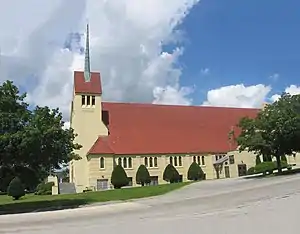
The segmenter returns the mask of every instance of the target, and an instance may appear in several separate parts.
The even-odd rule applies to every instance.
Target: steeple
[[[85,61],[84,72],[84,76],[85,82],[90,82],[91,78],[90,64],[90,60],[89,45],[89,25],[87,22],[86,35],[86,40],[85,57]]]

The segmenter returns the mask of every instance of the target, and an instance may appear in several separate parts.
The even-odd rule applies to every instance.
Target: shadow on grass
[[[0,206],[0,215],[9,214],[15,214],[22,213],[35,212],[50,211],[66,209],[70,209],[77,208],[82,205],[87,205],[88,201],[84,199],[63,199],[61,200],[39,201],[17,202],[16,203],[2,204]]]

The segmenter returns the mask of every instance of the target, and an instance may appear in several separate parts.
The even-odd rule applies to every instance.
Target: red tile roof
[[[85,82],[84,76],[84,72],[80,71],[75,71],[74,74],[74,87],[75,93],[79,93],[98,94],[102,94],[102,88],[100,76],[100,73],[96,72],[91,72],[91,78],[90,82]]]
[[[228,138],[228,134],[233,127],[236,131],[236,125],[240,118],[247,116],[251,117],[255,117],[259,109],[213,107],[195,106],[177,106],[128,103],[102,103],[103,110],[109,111],[109,127],[110,135],[105,138],[100,136],[91,149],[89,154],[99,154],[108,153],[112,151],[116,154],[157,154],[180,153],[224,153],[237,148],[234,143],[230,146]]]
[[[98,137],[98,138],[94,144],[89,151],[89,153],[88,154],[95,151],[96,150],[97,152],[97,148],[101,148],[101,153],[104,154],[112,154],[115,152],[110,148],[109,143],[109,138],[106,136],[102,136],[104,137]]]

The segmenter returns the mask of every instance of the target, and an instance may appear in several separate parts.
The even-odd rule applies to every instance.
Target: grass
[[[122,201],[140,198],[162,195],[180,188],[190,183],[184,182],[186,183],[178,183],[152,186],[138,187],[122,189],[111,190],[96,192],[90,192],[74,194],[52,195],[38,195],[28,194],[16,201],[15,201],[10,197],[6,195],[0,195],[0,214],[5,214],[20,213],[37,211],[62,209],[69,208],[75,208],[84,205],[101,202],[116,201]]]

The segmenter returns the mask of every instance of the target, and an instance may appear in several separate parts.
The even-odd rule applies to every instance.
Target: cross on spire
[[[87,22],[86,35],[86,40],[85,57],[84,74],[85,83],[86,82],[90,82],[91,76],[90,65],[90,61],[89,44],[89,25]]]

